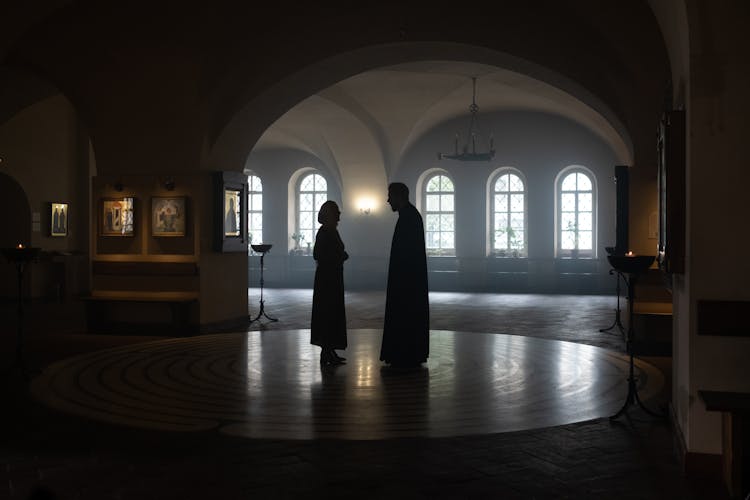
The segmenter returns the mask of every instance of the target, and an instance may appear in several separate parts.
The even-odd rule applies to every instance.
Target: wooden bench
[[[190,319],[191,306],[199,300],[198,292],[166,291],[140,291],[100,290],[94,291],[90,295],[82,298],[87,302],[87,316],[89,329],[99,331],[108,329],[114,331],[131,330],[135,327],[140,330],[144,328],[161,330],[167,333],[186,333],[191,332]],[[171,313],[171,322],[167,324],[148,324],[142,325],[135,323],[124,325],[111,321],[111,310],[108,304],[116,304],[118,303],[163,303],[169,306]]]
[[[698,394],[704,402],[707,411],[717,411],[722,412],[722,440],[723,448],[722,457],[724,481],[732,498],[745,499],[750,493],[750,393],[699,390]]]

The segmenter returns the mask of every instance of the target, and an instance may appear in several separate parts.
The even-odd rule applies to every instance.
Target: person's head
[[[340,211],[338,206],[333,200],[328,200],[322,204],[317,217],[318,222],[325,226],[333,226],[335,227],[340,219]]]
[[[405,184],[398,182],[390,184],[388,188],[388,203],[390,204],[393,211],[397,211],[409,203],[409,189]]]

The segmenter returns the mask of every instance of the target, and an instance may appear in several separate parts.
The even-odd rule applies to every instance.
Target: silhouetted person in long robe
[[[334,365],[342,363],[346,360],[336,354],[335,349],[343,349],[347,348],[346,320],[344,299],[343,264],[348,257],[336,227],[340,218],[340,212],[336,203],[328,200],[321,207],[317,219],[322,225],[316,235],[313,256],[317,263],[315,275],[311,324],[311,344],[321,346],[320,362],[324,365]]]
[[[59,216],[59,212],[57,208],[55,208],[53,218],[53,233],[57,233],[60,232]]]
[[[389,265],[384,330],[381,350],[380,359],[395,367],[410,367],[417,366],[427,360],[429,353],[429,307],[427,269],[423,221],[418,211],[409,201],[408,187],[401,183],[389,184],[388,201],[393,211],[398,211],[399,217],[394,232]]]
[[[59,217],[59,232],[63,233],[67,233],[66,226],[66,218],[65,209],[61,209]]]

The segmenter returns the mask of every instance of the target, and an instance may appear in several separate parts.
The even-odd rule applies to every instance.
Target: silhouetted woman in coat
[[[345,359],[339,356],[334,350],[347,348],[345,304],[344,303],[343,262],[349,258],[344,249],[344,245],[337,230],[337,226],[340,219],[340,212],[336,203],[329,200],[321,206],[318,216],[318,222],[322,224],[316,236],[313,256],[317,263],[315,275],[311,324],[311,344],[321,346],[320,364],[331,365],[344,363]]]

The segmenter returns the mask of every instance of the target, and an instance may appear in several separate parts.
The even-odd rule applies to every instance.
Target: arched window
[[[444,173],[439,173],[428,178],[424,184],[425,229],[426,249],[428,255],[455,256],[455,220],[454,187],[453,181]]]
[[[506,168],[500,170],[494,179],[491,190],[491,201],[492,225],[490,238],[492,255],[502,257],[527,257],[527,228],[525,183],[520,173],[514,169]]]
[[[557,208],[558,212],[557,223],[557,256],[562,257],[594,257],[595,240],[596,210],[596,192],[593,174],[580,167],[573,167],[563,171],[558,177],[557,188]]]
[[[303,249],[307,247],[307,244],[313,245],[317,229],[320,225],[317,221],[317,214],[322,204],[328,199],[327,182],[323,176],[318,173],[313,172],[303,176],[300,181],[298,191],[297,231],[295,233],[296,238],[295,241],[296,246]]]
[[[259,244],[263,242],[263,204],[262,183],[260,177],[252,174],[248,176],[248,228],[249,240],[251,244]]]

